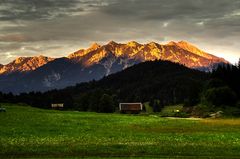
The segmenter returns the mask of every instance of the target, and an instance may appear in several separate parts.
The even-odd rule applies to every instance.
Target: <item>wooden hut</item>
[[[63,109],[64,105],[63,103],[54,103],[52,104],[51,105],[52,109],[61,110]]]
[[[121,113],[122,113],[137,114],[141,112],[143,110],[143,106],[142,103],[119,103],[119,109]]]

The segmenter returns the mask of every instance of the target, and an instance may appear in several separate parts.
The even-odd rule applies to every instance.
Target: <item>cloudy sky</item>
[[[82,48],[88,47],[91,43],[96,42],[103,44],[111,40],[119,42],[125,42],[133,40],[143,43],[154,41],[160,43],[165,43],[169,41],[173,41],[186,40],[196,45],[200,48],[208,52],[224,58],[233,63],[237,61],[240,56],[240,0],[0,0],[0,63],[5,64],[20,56],[32,56],[43,55],[55,57],[65,56],[72,52]]]

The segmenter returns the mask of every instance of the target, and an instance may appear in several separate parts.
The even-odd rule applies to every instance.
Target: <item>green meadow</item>
[[[27,106],[3,105],[8,111],[0,113],[0,158],[80,158],[84,157],[89,158],[107,158],[105,157],[116,158],[126,157],[135,158],[240,158],[240,119],[190,119],[162,118],[157,115],[139,115],[107,114],[87,112],[67,111],[46,110],[34,108]]]

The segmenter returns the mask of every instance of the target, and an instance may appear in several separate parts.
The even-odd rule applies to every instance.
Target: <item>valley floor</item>
[[[161,118],[155,115],[144,116],[140,115],[103,114],[85,112],[63,111],[45,110],[24,106],[19,106],[10,105],[4,106],[8,111],[0,113],[0,158],[79,158],[83,157],[90,158],[104,158],[108,157],[117,158],[125,157],[140,158],[240,158],[240,119],[213,119],[191,120],[165,118]]]

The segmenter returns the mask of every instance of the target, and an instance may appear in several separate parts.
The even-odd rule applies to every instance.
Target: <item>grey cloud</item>
[[[0,51],[1,53],[0,54],[6,52],[16,50],[21,48],[21,44],[17,43],[4,43],[0,42]]]
[[[6,35],[0,36],[0,43],[1,41],[6,42],[17,42],[30,41],[30,39],[29,39],[23,35],[19,34],[8,34],[10,35]]]
[[[24,20],[28,20],[47,19],[51,19],[57,17],[66,16],[74,14],[81,12],[83,12],[89,8],[98,6],[102,4],[101,0],[96,1],[74,0],[16,0],[0,0],[0,5],[2,6],[0,10],[0,20],[20,20],[18,19]]]
[[[207,48],[228,48],[234,52],[236,56],[240,56],[239,52],[240,46],[236,44],[240,39],[240,1],[236,0],[17,0],[0,0],[0,21],[2,25],[0,25],[0,42],[6,43],[0,47],[8,48],[8,43],[22,47],[13,47],[12,52],[14,51],[21,55],[26,51],[30,54],[37,54],[37,52],[46,52],[52,55],[58,55],[60,49],[67,54],[77,48],[86,47],[92,42],[97,42],[104,43],[111,40],[122,42],[132,40],[136,40],[142,42],[155,41],[159,42],[171,40],[186,40]],[[5,53],[7,49],[1,49],[0,55]],[[39,47],[32,47],[38,43]],[[23,46],[26,50],[20,50]],[[58,45],[62,46],[59,48],[55,47]]]
[[[109,38],[115,38],[122,39],[126,37],[132,37],[137,38],[144,35],[149,36],[156,34],[158,28],[159,30],[159,34],[163,35],[162,30],[169,33],[179,31],[183,31],[191,33],[208,32],[216,36],[230,32],[239,33],[238,27],[240,24],[239,16],[222,19],[225,16],[234,12],[235,10],[240,9],[240,1],[232,0],[180,0],[182,1],[176,0],[131,0],[93,1],[67,0],[69,1],[45,0],[42,1],[34,0],[30,2],[41,8],[44,6],[49,10],[55,10],[55,8],[69,8],[60,14],[70,14],[72,10],[76,10],[72,6],[77,6],[77,4],[92,6],[101,6],[96,10],[81,16],[75,16],[56,18],[49,21],[36,20],[28,22],[26,26],[9,27],[2,29],[5,32],[16,32],[16,34],[21,34],[25,41],[34,41],[68,39],[101,40],[105,40]],[[161,28],[164,22],[169,22],[168,31]],[[206,23],[201,27],[197,27],[196,24],[202,21]],[[26,4],[27,0],[20,0],[17,4]],[[129,30],[136,30],[127,35],[123,34]],[[34,18],[36,14],[28,14]],[[100,5],[104,2],[109,5]],[[41,12],[45,12],[45,9],[40,9]],[[45,14],[38,14],[42,16]]]
[[[195,18],[200,19],[213,18],[217,18],[221,17],[225,14],[230,12],[236,9],[239,9],[240,5],[240,1],[234,0],[147,0],[149,1],[143,0],[137,0],[133,1],[127,0],[116,1],[118,3],[113,3],[109,6],[103,8],[103,11],[109,14],[113,15],[130,16],[134,16],[141,17],[147,19],[154,19],[161,20],[181,18],[188,18],[192,19]]]

